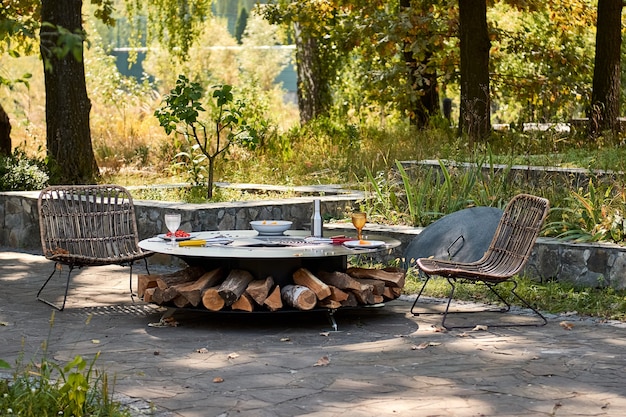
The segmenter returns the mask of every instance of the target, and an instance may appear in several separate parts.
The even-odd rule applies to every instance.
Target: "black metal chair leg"
[[[489,327],[508,327],[512,326],[519,327],[527,327],[531,326],[538,327],[547,324],[547,319],[527,301],[520,296],[515,291],[518,285],[517,281],[509,280],[513,283],[513,287],[510,291],[523,305],[534,312],[543,321],[539,323],[505,324],[490,324]],[[452,313],[464,313],[487,312],[493,312],[502,313],[510,311],[510,305],[493,287],[498,284],[492,285],[490,283],[482,282],[508,307],[497,310],[468,311],[466,312],[460,311]],[[445,322],[447,311],[442,322],[442,326],[448,330],[459,328],[471,328],[475,327],[474,325],[464,326],[446,326]]]
[[[445,324],[449,310],[450,305],[454,295],[455,289],[454,280],[449,278],[447,280],[448,282],[451,287],[447,303],[446,308],[443,314],[443,318],[441,324],[443,328],[450,329],[453,327],[447,327]]]
[[[129,286],[131,298],[132,301],[135,302],[134,296],[138,295],[134,293],[132,283],[132,279],[133,263],[130,263],[130,269]],[[145,264],[145,268],[148,275],[150,275],[149,267],[148,266],[148,262],[147,258],[143,258]]]
[[[130,271],[129,276],[129,286],[131,299],[134,304],[135,300],[135,295],[137,295],[133,292],[132,279],[133,273],[132,275],[133,269],[133,263],[130,263],[129,267]]]
[[[442,314],[442,319],[441,326],[448,330],[459,328],[471,328],[475,325],[463,326],[447,326],[446,322],[448,314],[462,314],[492,312],[502,313],[510,311],[511,305],[494,287],[500,283],[494,284],[482,281],[498,299],[506,306],[498,309],[489,309],[477,311],[449,311],[456,287],[454,278],[447,278],[451,288],[444,313],[434,312],[420,313],[415,311],[415,307],[426,285],[431,277],[424,273],[426,279],[415,300],[411,308],[411,313],[415,316],[422,314]],[[518,284],[515,280],[509,280],[513,285],[511,292],[523,305],[534,312],[542,321],[541,323],[516,324],[513,326],[542,326],[547,324],[547,319],[527,301],[515,292]],[[493,324],[488,327],[508,327],[512,324],[505,324],[501,325]]]
[[[419,312],[415,312],[414,309],[419,299],[425,288],[431,277],[427,274],[423,274],[426,276],[426,279],[418,294],[415,299],[410,311],[414,316],[418,316],[420,314]]]
[[[510,307],[511,307],[510,303],[505,300],[500,293],[496,291],[494,287],[498,284],[492,284],[488,283],[484,283],[488,288],[505,306],[507,306],[495,311],[504,312],[502,313],[510,311]],[[516,281],[514,282],[514,289],[517,285]]]
[[[63,301],[62,305],[60,307],[57,305],[39,296],[53,276],[57,273],[57,269],[58,263],[55,263],[53,271],[51,275],[47,279],[39,290],[36,296],[37,300],[42,302],[58,310],[59,311],[63,311],[65,306],[66,301],[69,288],[70,276],[74,266],[69,266],[67,277],[66,284]]]
[[[534,326],[543,326],[547,324],[547,320],[545,316],[544,316],[535,308],[527,301],[518,294],[517,294],[515,290],[517,286],[516,282],[515,285],[511,291],[512,294],[529,309],[533,311],[542,321],[542,323],[541,324],[537,324]],[[532,326],[532,324],[528,324],[528,326]]]
[[[132,281],[132,277],[133,267],[134,263],[132,261],[129,265],[130,269],[129,284],[129,288],[131,296],[131,298],[134,303],[134,298],[136,295],[133,290]],[[150,274],[150,271],[149,271],[147,258],[144,258],[145,268],[147,273]]]

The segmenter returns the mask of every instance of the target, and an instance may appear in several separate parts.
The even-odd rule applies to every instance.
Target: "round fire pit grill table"
[[[371,248],[366,245],[352,248],[342,244],[320,243],[304,240],[311,235],[306,231],[290,230],[279,236],[270,236],[260,235],[254,230],[226,230],[222,231],[208,231],[192,233],[192,240],[206,240],[206,246],[172,246],[164,239],[155,237],[143,240],[138,244],[142,249],[178,257],[190,266],[198,266],[208,270],[222,267],[228,270],[238,269],[248,271],[256,279],[264,279],[270,275],[276,284],[282,287],[293,283],[293,273],[300,268],[305,268],[315,274],[317,270],[346,272],[348,256],[373,253],[384,251],[389,252],[401,244],[400,240],[378,235],[367,235],[367,240],[382,242],[380,246],[373,245]],[[326,311],[334,331],[338,329],[334,316],[337,309],[327,309],[317,308],[312,311]],[[164,318],[174,313],[178,308],[165,306],[169,309]],[[234,312],[229,310],[222,313],[251,314],[247,312]],[[195,311],[212,311],[190,308]],[[266,311],[257,311],[264,313],[277,313]],[[286,312],[299,310],[280,310]]]

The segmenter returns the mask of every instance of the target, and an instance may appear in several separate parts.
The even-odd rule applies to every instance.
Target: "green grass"
[[[541,311],[552,313],[574,313],[584,316],[594,317],[604,320],[613,320],[626,321],[626,291],[609,288],[580,288],[571,284],[553,281],[542,283],[522,277],[517,279],[518,284],[517,293]],[[478,284],[459,284],[456,288],[454,299],[459,300],[472,301],[488,303],[497,303],[497,299],[486,286]],[[423,295],[439,298],[448,298],[450,287],[446,279],[435,277],[430,280],[424,291]],[[417,294],[423,283],[417,276],[415,270],[410,270],[404,290],[405,294]],[[506,296],[509,292],[501,291],[510,304],[524,307],[512,296]],[[509,282],[501,285],[510,287]]]
[[[12,371],[9,377],[0,377],[0,416],[13,417],[56,417],[60,416],[85,417],[130,417],[130,412],[117,402],[112,400],[112,386],[106,373],[101,372],[94,367],[100,353],[89,361],[80,356],[76,356],[65,364],[61,364],[49,358],[47,352],[50,334],[48,340],[43,343],[40,358],[34,358],[30,361],[25,361],[23,352],[13,366],[0,358],[0,367]],[[50,331],[53,327],[55,315],[53,311],[50,322]]]

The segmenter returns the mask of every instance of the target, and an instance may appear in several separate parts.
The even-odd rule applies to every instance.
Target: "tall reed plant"
[[[553,208],[552,213],[553,220],[546,225],[546,234],[560,239],[578,242],[608,242],[623,243],[626,239],[626,221],[625,217],[626,201],[626,195],[624,185],[615,180],[609,183],[598,181],[596,186],[592,178],[587,186],[586,191],[580,188],[576,191],[572,190],[564,206]]]
[[[396,160],[396,176],[385,177],[381,175],[375,175],[368,171],[367,178],[369,182],[365,187],[372,197],[366,204],[373,218],[385,219],[396,224],[399,219],[402,223],[414,226],[426,226],[447,214],[473,206],[503,206],[512,196],[514,189],[508,184],[510,165],[502,171],[486,158],[476,163],[460,166],[439,160],[438,167],[417,167],[409,172],[402,162]]]

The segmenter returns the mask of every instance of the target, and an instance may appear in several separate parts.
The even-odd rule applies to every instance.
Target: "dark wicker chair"
[[[420,315],[415,310],[418,301],[431,276],[439,276],[447,278],[451,288],[442,321],[442,326],[448,329],[474,326],[446,326],[446,320],[457,281],[484,284],[507,306],[496,311],[505,312],[510,310],[510,304],[493,288],[502,282],[512,282],[511,293],[540,318],[542,322],[535,324],[517,324],[521,325],[545,325],[547,321],[545,317],[515,292],[518,283],[512,278],[520,272],[526,263],[547,215],[549,208],[549,201],[543,198],[525,194],[521,194],[514,197],[507,205],[488,249],[480,260],[466,263],[428,258],[421,258],[417,260],[417,266],[426,279],[411,309],[412,315]]]
[[[91,185],[75,186],[70,185],[48,187],[41,192],[38,201],[41,240],[43,253],[46,258],[55,262],[54,270],[37,293],[37,299],[61,311],[65,308],[72,269],[92,266],[113,265],[130,266],[130,290],[133,297],[132,278],[132,269],[134,262],[143,259],[147,270],[148,266],[147,258],[154,253],[141,250],[138,246],[138,234],[132,197],[125,188],[114,185]],[[43,290],[57,271],[61,274],[61,265],[66,265],[68,269],[63,303],[59,306],[40,297]]]

